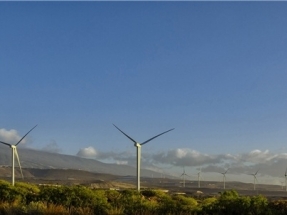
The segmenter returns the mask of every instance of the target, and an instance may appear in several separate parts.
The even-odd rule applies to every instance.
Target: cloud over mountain
[[[142,164],[145,168],[157,166],[189,167],[194,168],[202,167],[202,172],[221,172],[229,168],[229,174],[249,174],[260,169],[259,174],[272,176],[280,174],[280,172],[285,171],[287,163],[287,153],[273,153],[268,150],[261,150],[257,149],[249,152],[238,154],[221,154],[213,155],[207,154],[188,148],[178,148],[165,151],[151,153],[147,152],[142,152]],[[86,147],[88,148],[80,149],[77,155],[83,157],[90,157],[105,161],[108,160],[114,163],[123,164],[136,165],[136,151],[112,152],[102,152],[98,151],[92,147]]]
[[[7,130],[5,128],[1,128],[3,129],[0,129],[0,139],[1,141],[13,144],[17,143],[21,138],[18,133],[15,129]],[[20,142],[22,143],[26,143],[26,140],[24,139]]]
[[[50,142],[45,146],[41,149],[44,151],[55,153],[60,153],[62,150],[58,145],[56,141],[55,140],[51,140],[51,142]]]
[[[97,154],[98,154],[96,150],[91,146],[84,148],[82,148],[78,151],[77,156],[87,158],[96,158]]]
[[[224,155],[220,155],[212,156],[214,155],[203,154],[195,150],[190,149],[186,148],[180,148],[176,149],[173,149],[166,152],[163,152],[157,153],[152,156],[153,160],[157,163],[166,164],[170,164],[176,166],[196,166],[203,165],[211,163],[220,163],[227,157]]]

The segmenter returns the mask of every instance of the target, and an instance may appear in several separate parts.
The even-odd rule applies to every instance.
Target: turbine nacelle
[[[229,169],[229,167],[226,171],[221,173],[221,174],[225,175]]]
[[[138,148],[141,148],[141,144],[139,143],[135,143],[134,146]]]

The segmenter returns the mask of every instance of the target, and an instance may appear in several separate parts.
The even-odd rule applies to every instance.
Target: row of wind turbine
[[[198,187],[199,189],[201,185],[201,183],[200,185],[202,177],[201,172],[201,167],[198,173],[197,172]],[[181,183],[183,183],[183,187],[185,187],[185,176],[190,177],[187,173],[186,175],[185,169],[183,166],[183,173],[179,176],[183,178],[183,182]]]
[[[257,177],[256,177],[259,171],[259,168],[255,173],[249,174],[247,174],[253,176],[253,190],[256,190],[256,183],[258,182]],[[227,188],[226,187],[225,185],[226,183],[226,175],[229,169],[229,168],[224,172],[218,172],[223,175],[223,189]],[[281,181],[282,187],[283,190],[283,186],[284,182],[285,184],[285,191],[287,191],[287,167],[284,175],[285,177],[285,182],[283,180],[282,183]],[[200,187],[200,183],[202,178],[201,177],[201,167],[200,170],[197,174],[198,186],[199,189]],[[184,177],[186,176],[191,177],[185,173],[185,168],[183,168],[183,172],[180,177],[183,177],[183,187],[185,187],[185,179]]]
[[[252,175],[254,179],[253,186],[254,191],[256,188],[256,182],[258,181],[256,176],[259,170],[258,169],[255,173],[251,174],[248,175]],[[223,175],[223,189],[225,189],[226,178],[226,174],[229,169],[229,167],[225,172],[219,173]],[[286,176],[287,176],[285,172],[285,179],[286,181]]]

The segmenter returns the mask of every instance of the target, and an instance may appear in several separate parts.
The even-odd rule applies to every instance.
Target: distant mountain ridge
[[[60,154],[31,149],[18,147],[18,152],[22,168],[52,169],[70,169],[83,170],[98,173],[103,173],[123,176],[127,175],[136,176],[136,168],[128,165],[112,164],[105,163],[92,159],[83,158],[76,156]],[[0,146],[0,165],[11,166],[11,149],[8,147]],[[150,177],[153,175],[160,175],[161,174],[150,170],[142,169],[141,172],[141,176],[146,177]],[[15,157],[15,165],[18,166],[18,163]]]

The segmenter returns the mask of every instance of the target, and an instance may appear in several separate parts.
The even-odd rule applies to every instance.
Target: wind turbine
[[[183,172],[180,177],[183,177],[183,187],[185,187],[185,176],[189,176],[185,173],[185,168],[183,166]]]
[[[198,177],[198,188],[200,188],[201,174],[201,168],[200,166],[200,171],[197,173]]]
[[[136,142],[136,141],[129,136],[121,130],[115,125],[113,124],[118,130],[133,142],[134,142],[134,145],[137,149],[137,190],[140,191],[140,169],[141,153],[141,149],[142,145],[143,145],[160,136],[172,130],[174,130],[174,128],[166,131],[155,136],[141,143]]]
[[[15,164],[14,159],[15,161],[15,156],[16,154],[16,158],[17,158],[20,169],[20,170],[22,177],[23,178],[24,178],[23,176],[22,169],[20,163],[19,156],[17,151],[17,147],[20,142],[34,129],[37,125],[35,126],[22,137],[15,145],[1,141],[0,142],[0,143],[4,144],[8,146],[12,149],[12,186],[14,186],[15,182]]]
[[[286,167],[285,173],[284,177],[285,175],[285,191],[287,191],[287,169]]]
[[[284,190],[284,181],[279,181],[281,182],[282,190]]]
[[[249,174],[253,176],[254,180],[254,191],[256,187],[256,181],[258,181],[256,176],[259,170],[259,169],[255,172],[257,173],[251,174]]]
[[[225,188],[226,174],[229,169],[228,168],[225,172],[221,173],[223,176],[223,187],[225,190]]]

